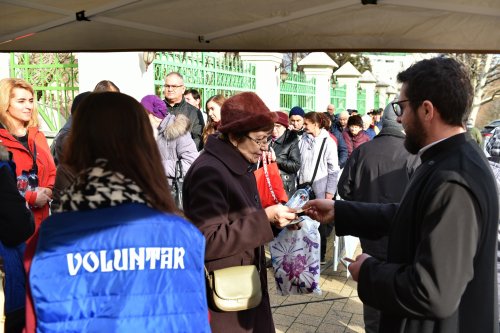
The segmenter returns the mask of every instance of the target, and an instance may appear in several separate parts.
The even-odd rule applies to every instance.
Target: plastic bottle
[[[34,173],[29,173],[28,176],[28,185],[27,190],[30,191],[36,191],[38,187],[38,176]]]
[[[309,192],[307,188],[306,186],[306,188],[302,188],[297,190],[289,200],[286,204],[286,206],[292,208],[296,210],[300,210],[309,199]],[[294,220],[289,224],[293,224],[298,223],[302,221],[302,217],[298,217],[298,218]]]
[[[305,188],[301,188],[296,191],[286,204],[289,207],[297,210],[301,208],[309,199],[309,191]]]
[[[24,198],[25,193],[28,188],[28,184],[29,182],[28,178],[28,174],[26,171],[22,171],[21,176],[20,174],[17,178],[17,187],[19,191],[19,192]]]

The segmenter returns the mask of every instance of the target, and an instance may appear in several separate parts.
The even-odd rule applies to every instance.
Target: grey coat
[[[190,126],[190,121],[186,116],[182,115],[175,116],[169,113],[162,121],[159,126],[156,140],[161,155],[162,161],[167,177],[171,178],[175,176],[175,164],[178,159],[181,159],[183,175],[185,175],[193,162],[199,155],[194,142],[189,132]]]

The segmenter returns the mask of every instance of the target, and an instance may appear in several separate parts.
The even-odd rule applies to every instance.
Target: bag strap
[[[176,179],[181,179],[183,178],[183,174],[181,158],[180,160],[179,158],[176,162],[174,173],[175,174],[174,177]]]
[[[262,246],[259,246],[259,250],[258,263],[257,267],[259,274],[261,271],[261,266]],[[204,269],[206,278],[209,279],[209,273],[205,265],[204,264]]]
[[[267,166],[267,158],[263,156],[262,161],[263,165],[263,169],[265,177],[266,183],[269,189],[275,203],[278,204],[279,202],[279,201],[273,189],[270,179]]]
[[[317,171],[318,169],[321,156],[325,143],[327,138],[324,138],[321,146],[320,149],[318,157],[314,171],[312,178],[310,181],[311,185],[313,183],[316,176]]]
[[[32,155],[33,162],[32,167],[32,171],[33,169],[34,173],[38,175],[38,167],[36,162],[37,150],[35,142],[33,140],[34,151]]]

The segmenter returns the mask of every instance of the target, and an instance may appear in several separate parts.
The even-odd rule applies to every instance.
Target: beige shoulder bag
[[[255,265],[246,265],[242,266],[237,266],[216,270],[209,273],[205,266],[205,271],[207,279],[207,299],[212,310],[216,311],[225,312],[246,310],[256,307],[261,303],[262,297],[262,292],[259,270]],[[260,255],[259,257],[259,267],[260,269]]]

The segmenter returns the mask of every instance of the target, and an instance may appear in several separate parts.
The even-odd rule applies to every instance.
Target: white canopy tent
[[[236,51],[367,51],[389,51],[428,52],[445,51],[500,53],[500,0],[283,0],[63,0],[0,0],[0,52],[23,51],[129,51],[133,50]]]

